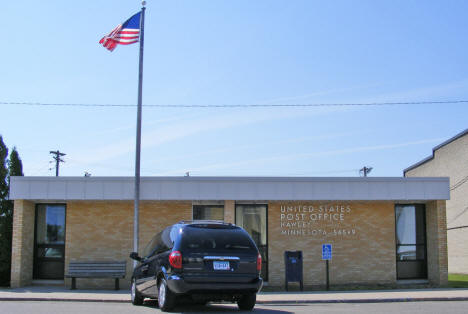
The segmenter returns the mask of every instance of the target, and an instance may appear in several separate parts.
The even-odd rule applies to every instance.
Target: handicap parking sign
[[[322,244],[322,260],[331,260],[332,258],[332,245],[330,244]]]

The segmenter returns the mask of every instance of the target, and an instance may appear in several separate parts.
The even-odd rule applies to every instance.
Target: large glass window
[[[198,249],[202,248],[207,251],[228,252],[242,252],[254,250],[255,247],[252,241],[243,233],[236,232],[240,229],[238,228],[225,228],[221,229],[215,228],[200,228],[196,226],[190,226],[185,228],[184,231],[185,236],[182,238],[181,247],[185,249]]]
[[[193,205],[193,220],[218,220],[223,221],[224,219],[224,206],[222,205]]]
[[[154,236],[151,241],[147,244],[142,253],[143,258],[144,257],[148,257],[156,253],[159,253],[168,250],[168,249],[173,247],[173,242],[170,235],[172,230],[173,230],[173,227],[167,227],[161,232]]]
[[[396,245],[397,271],[399,279],[408,278],[423,278],[427,276],[426,265],[426,241],[425,218],[425,209],[423,205],[398,205],[395,207],[396,229]]]
[[[41,279],[62,279],[64,270],[65,242],[65,205],[59,204],[39,204],[36,208],[35,243],[34,278]]]
[[[65,238],[65,207],[62,205],[38,205],[37,215],[36,238],[36,242],[39,244],[64,244]]]
[[[256,244],[262,256],[262,269],[261,273],[263,280],[268,281],[268,256],[267,233],[267,205],[261,204],[236,204],[236,225],[240,226],[248,232]]]

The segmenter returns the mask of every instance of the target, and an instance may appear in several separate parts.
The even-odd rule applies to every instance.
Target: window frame
[[[195,216],[195,209],[198,208],[221,208],[222,210],[222,215],[223,219],[220,221],[224,221],[225,213],[225,207],[224,203],[210,202],[206,202],[208,203],[196,203],[192,204],[192,219],[193,221],[208,220],[218,220],[216,219],[210,219],[212,218],[206,219],[196,219]]]
[[[425,204],[395,204],[395,247],[396,261],[419,261],[419,262],[423,261],[427,261],[427,239],[426,216],[426,211]],[[424,238],[424,243],[418,243],[418,238],[416,233],[415,238],[415,243],[410,243],[398,244],[397,222],[398,223],[396,215],[396,211],[397,207],[404,207],[406,206],[413,206],[415,210],[415,221],[417,221],[416,214],[417,216],[418,209],[422,209],[423,214],[422,221],[423,230]],[[416,259],[408,260],[402,260],[398,259],[398,247],[404,247],[415,246],[416,248],[420,247],[424,247],[424,259],[418,258],[417,253],[416,254]]]
[[[395,249],[396,271],[396,280],[427,279],[428,277],[427,242],[427,213],[425,204],[417,203],[396,203],[394,206],[394,218],[395,226],[394,230],[395,234]],[[417,219],[418,207],[422,213],[422,225],[423,229],[422,233],[424,236],[424,241],[420,243],[418,241],[418,236],[416,230],[415,241],[417,243],[410,243],[398,244],[397,222],[396,209],[399,207],[404,207],[406,206],[413,206],[415,211],[415,223],[417,224],[418,217]],[[412,246],[416,247],[416,254],[415,259],[401,260],[398,256],[398,247]],[[414,273],[415,276],[405,276],[405,275],[409,269],[418,269],[412,267],[417,267],[418,263],[420,268],[419,273]],[[418,258],[417,251],[419,247],[424,247],[424,258]]]
[[[266,231],[265,229],[266,234],[265,255],[265,259],[262,258],[262,271],[264,268],[264,274],[265,274],[264,278],[263,278],[265,282],[268,282],[269,278],[269,222],[268,218],[269,214],[269,204],[265,202],[255,202],[251,201],[253,202],[236,202],[234,206],[234,213],[235,225],[238,226],[237,217],[238,207],[245,206],[247,207],[252,206],[264,206],[265,208],[265,225]],[[253,242],[258,246],[257,243]],[[257,247],[259,250],[260,252],[260,248]]]
[[[39,279],[39,263],[50,262],[58,262],[63,263],[63,270],[65,271],[66,244],[67,226],[67,203],[36,203],[34,211],[34,225],[33,234],[34,238],[33,251],[33,279]],[[63,206],[65,215],[64,216],[64,239],[63,244],[39,244],[38,241],[37,234],[38,212],[40,206]],[[38,252],[39,248],[45,248],[48,247],[61,249],[63,253],[63,257],[39,257]]]

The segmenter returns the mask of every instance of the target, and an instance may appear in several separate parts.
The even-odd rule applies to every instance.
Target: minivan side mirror
[[[129,257],[134,260],[139,261],[141,261],[142,260],[140,256],[139,256],[137,252],[131,252]]]

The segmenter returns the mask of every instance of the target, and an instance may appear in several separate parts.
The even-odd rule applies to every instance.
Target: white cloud
[[[215,115],[208,116],[196,119],[186,119],[174,124],[158,127],[152,130],[143,132],[142,137],[142,150],[172,142],[203,132],[215,132],[218,130],[237,127],[244,125],[274,120],[293,118],[300,116],[305,116],[326,114],[342,110],[341,108],[318,108],[311,111],[280,109],[276,109],[272,111],[261,109],[247,109]],[[73,160],[78,163],[87,163],[89,164],[101,162],[136,151],[135,150],[135,139],[130,137],[120,141],[99,147],[85,152],[70,152],[68,156],[74,156]]]

